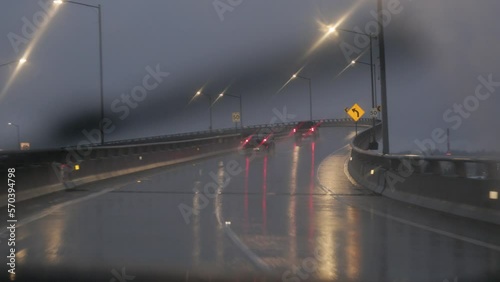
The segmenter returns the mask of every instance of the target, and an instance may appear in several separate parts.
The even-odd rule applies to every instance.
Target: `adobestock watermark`
[[[48,23],[49,19],[54,16],[56,10],[54,9],[52,1],[38,1],[38,5],[42,9],[34,13],[30,20],[26,17],[21,18],[22,25],[20,34],[14,32],[10,32],[6,35],[12,47],[16,54],[20,52],[23,47],[27,47],[30,41],[34,38],[36,34],[44,25]]]
[[[170,75],[170,73],[161,71],[159,64],[154,67],[148,66],[145,68],[146,74],[141,81],[141,83],[131,89],[130,93],[122,93],[120,97],[113,100],[110,105],[111,112],[120,120],[124,120],[130,116],[131,110],[136,109],[147,97],[149,92],[154,90],[159,87],[162,82]],[[67,152],[63,163],[52,162],[52,167],[60,181],[64,183],[68,189],[77,186],[69,178],[69,173],[73,171],[76,165],[80,164],[83,160],[91,154],[95,144],[100,144],[101,138],[101,132],[100,128],[94,128],[90,130],[84,129],[81,132],[84,138],[79,141],[75,147],[68,147],[65,149]],[[116,130],[116,126],[111,118],[105,118],[99,122],[105,136],[112,133]]]
[[[222,23],[225,19],[224,13],[225,14],[234,11],[236,7],[240,6],[244,1],[245,0],[213,0],[212,4],[220,20]]]
[[[461,103],[456,103],[444,112],[442,116],[444,121],[450,125],[445,128],[450,128],[453,130],[458,130],[463,125],[463,121],[470,118],[474,112],[479,110],[481,103],[483,103],[491,97],[496,91],[496,89],[500,87],[500,81],[494,81],[493,74],[490,74],[486,76],[481,75],[477,78],[479,82],[476,87],[474,94],[466,96]],[[438,127],[431,132],[431,138],[420,140],[416,139],[414,142],[419,149],[421,153],[427,153],[437,149],[438,145],[446,143],[447,139],[446,129]]]
[[[357,33],[354,36],[353,45],[343,40],[339,46],[347,62],[350,63],[361,55],[370,45],[370,36],[374,37],[374,38],[378,36],[380,32],[378,21],[378,12],[375,10],[371,10],[370,14],[374,19],[365,24],[363,28],[356,26],[351,30]],[[403,12],[404,8],[400,0],[387,0],[384,8],[381,12],[382,18],[382,25],[385,29],[391,22],[394,15],[397,15]]]
[[[288,110],[286,106],[284,106],[281,112],[277,108],[273,108],[272,112],[274,114],[270,121],[271,127],[271,132],[276,133],[274,134],[283,132],[283,130],[287,130],[282,126],[280,124],[284,123],[288,123],[295,119],[297,116],[296,114],[292,114],[288,112]]]
[[[202,186],[201,184],[194,187],[193,191],[198,198],[199,202],[198,204],[191,206],[184,203],[179,203],[178,208],[186,224],[191,224],[191,217],[194,215],[198,216],[202,210],[208,206],[210,199],[214,199],[222,192],[224,188],[228,186],[232,178],[241,174],[244,170],[243,166],[239,164],[236,160],[230,160],[225,165],[223,164],[217,172],[211,171],[209,174],[211,181]],[[274,107],[272,111],[274,114],[269,123],[270,127],[262,128],[258,129],[254,134],[263,135],[267,135],[281,133],[284,129],[272,125],[278,123],[289,123],[297,115],[288,113],[287,107],[285,105],[281,111]],[[257,152],[251,150],[251,154],[244,159],[251,163],[257,156]]]
[[[136,109],[139,105],[139,103],[144,101],[147,97],[148,91],[152,91],[156,89],[163,81],[166,78],[171,74],[160,70],[160,66],[161,65],[157,64],[154,70],[151,66],[147,66],[145,69],[148,74],[144,76],[142,80],[142,84],[134,87],[129,94],[122,93],[119,100],[118,98],[112,101],[111,106],[111,111],[115,114],[119,114],[119,119],[122,120],[126,119],[130,114],[131,109]]]
[[[474,93],[465,97],[461,103],[456,103],[444,112],[442,116],[444,121],[450,125],[447,127],[457,131],[463,124],[465,120],[470,118],[472,114],[480,109],[481,103],[485,103],[500,87],[500,81],[494,81],[493,73],[485,76],[481,75],[477,78],[479,82],[476,86]],[[386,182],[393,192],[395,189],[395,184],[403,182],[415,172],[415,168],[421,167],[427,163],[422,159],[431,155],[433,151],[437,150],[439,146],[447,143],[447,131],[445,128],[437,127],[431,131],[430,138],[420,140],[415,138],[414,144],[419,148],[411,153],[418,155],[411,158],[402,158],[399,166],[396,172],[388,171],[385,177]]]

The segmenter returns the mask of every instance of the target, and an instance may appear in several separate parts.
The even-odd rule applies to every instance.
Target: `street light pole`
[[[205,95],[208,99],[209,103],[209,107],[210,121],[209,131],[212,132],[213,127],[211,126],[213,126],[212,119],[212,100],[211,96],[207,95]]]
[[[209,130],[211,133],[212,129],[212,97],[203,93],[200,91],[198,91],[194,96],[194,98],[193,99],[200,95],[203,96],[207,97],[209,104],[209,122],[210,120]]]
[[[21,149],[20,134],[20,126],[16,124],[9,122],[8,125],[11,125],[16,127],[17,133],[17,141],[19,148],[20,149]]]
[[[373,68],[373,57],[372,42],[372,38],[370,35],[370,63],[371,77],[371,81],[372,99],[372,109],[376,107],[375,103],[374,88]]]
[[[369,37],[370,51],[370,62],[369,64],[360,62],[361,63],[369,66],[370,68],[371,80],[371,92],[372,106],[372,110],[376,108],[375,92],[374,91],[375,87],[374,86],[374,72],[373,55],[372,40],[372,36]],[[374,150],[378,149],[378,144],[376,141],[375,127],[376,121],[375,117],[373,115],[372,120],[371,141],[369,145],[369,150]]]
[[[100,120],[99,124],[100,134],[100,142],[102,146],[104,143],[104,130],[103,126],[104,120],[104,102],[103,69],[103,61],[102,38],[102,18],[101,5],[92,5],[78,2],[74,1],[64,0],[54,0],[53,3],[59,5],[64,3],[68,3],[86,7],[93,8],[98,10],[98,24],[99,46],[99,65],[100,87]]]
[[[373,38],[377,38],[371,34],[367,34],[360,32],[342,29],[339,29],[335,27],[331,27],[328,32],[330,33],[338,30],[344,32],[367,36],[369,37],[370,62],[369,64],[360,62],[361,63],[370,66],[371,76],[371,89],[372,109],[376,108],[375,85],[374,86],[375,81],[374,75],[375,71],[375,67],[373,63]],[[369,149],[373,150],[378,149],[378,143],[376,142],[376,138],[374,130],[376,122],[375,116],[372,119],[372,126],[371,141],[369,145]],[[382,35],[382,42],[383,40],[383,33]],[[354,64],[357,61],[353,61]]]
[[[242,130],[243,128],[243,120],[242,105],[242,96],[241,93],[239,99],[240,115],[240,126]]]
[[[377,107],[375,106],[374,83],[374,70],[372,62],[373,62],[371,57],[370,60],[371,63],[367,63],[359,61],[354,61],[354,59],[351,63],[352,65],[357,64],[361,64],[366,65],[370,67],[371,81],[371,92],[372,108]]]
[[[374,89],[375,91],[374,82],[374,67],[373,63],[372,56],[370,56],[370,61],[371,63],[352,61],[352,64],[361,64],[366,65],[370,67],[371,81],[371,88],[372,96],[371,94],[372,102],[372,109],[375,109],[376,107],[375,94]],[[369,150],[377,150],[378,148],[378,144],[376,140],[375,127],[376,121],[375,117],[372,117],[372,122],[371,139],[369,145]]]
[[[311,79],[308,80],[309,88],[309,100],[310,104],[309,102],[310,110],[310,118],[311,122],[313,120],[312,115],[312,92]]]
[[[242,95],[238,96],[229,94],[222,93],[218,96],[221,97],[222,97],[226,96],[239,99],[239,103],[240,117],[240,125],[242,129],[243,127],[243,121],[242,104]]]
[[[387,96],[386,73],[385,50],[384,37],[384,33],[382,8],[382,0],[378,0],[377,7],[378,16],[379,36],[380,67],[381,89],[382,115],[383,144],[383,154],[389,154],[389,136],[388,109]]]
[[[310,118],[311,122],[313,120],[312,115],[312,88],[311,83],[312,85],[312,80],[313,79],[309,78],[296,74],[295,73],[292,77],[292,79],[299,78],[305,80],[307,80],[309,85],[309,101]]]
[[[101,141],[101,145],[104,145],[104,130],[103,126],[104,120],[104,96],[103,91],[104,93],[103,86],[103,60],[102,39],[102,21],[101,6],[100,4],[96,7],[98,7],[99,27],[99,49],[100,71],[100,90],[101,110],[100,108],[101,116],[100,127]]]
[[[370,37],[369,38],[369,42],[370,60],[370,64],[366,63],[358,62],[367,65],[369,65],[371,70],[371,80],[372,98],[371,96],[372,102],[372,108],[376,107],[375,103],[374,84],[374,72],[373,67],[374,69],[373,58],[373,38],[377,37],[373,35],[355,31],[349,30],[334,27],[330,27],[328,31],[330,33],[337,31],[345,32],[355,34],[361,35]],[[354,61],[352,62],[356,62],[358,61]]]

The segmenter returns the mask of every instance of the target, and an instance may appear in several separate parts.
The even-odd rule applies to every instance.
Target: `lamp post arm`
[[[92,5],[78,2],[74,1],[69,1],[69,0],[67,1],[63,1],[63,3],[69,3],[77,5],[89,7],[93,8],[100,9],[100,6]]]

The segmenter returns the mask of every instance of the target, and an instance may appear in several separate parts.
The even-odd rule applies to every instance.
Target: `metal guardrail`
[[[353,140],[352,145],[353,152],[352,157],[361,158],[371,164],[376,164],[381,168],[388,170],[397,170],[403,168],[418,173],[431,173],[435,175],[441,175],[449,177],[463,177],[489,179],[500,179],[500,160],[493,158],[477,157],[421,155],[406,155],[392,154],[384,155],[379,152],[367,150],[373,129],[369,129],[361,133]],[[376,136],[380,136],[381,128],[381,123],[374,128]]]
[[[207,130],[194,132],[170,134],[171,135],[164,135],[130,139],[121,140],[106,142],[105,146],[125,144],[130,144],[154,142],[160,142],[174,140],[184,140],[192,138],[198,138],[201,136],[211,136],[221,134],[234,134],[246,132],[252,132],[259,129],[266,128],[285,128],[295,126],[300,122],[290,122],[288,123],[283,123],[265,124],[246,126],[242,128],[235,128],[233,127],[229,128],[217,129],[211,131]],[[346,123],[353,124],[352,119],[330,119],[314,120],[313,122],[317,123],[321,123],[327,125],[331,124]],[[371,121],[371,119],[360,119],[359,124],[369,124]]]

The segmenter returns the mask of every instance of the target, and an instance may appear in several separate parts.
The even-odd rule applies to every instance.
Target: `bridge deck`
[[[152,277],[176,275],[188,281],[194,277],[212,278],[223,277],[244,280],[268,275],[286,281],[301,281],[311,278],[332,281],[447,281],[491,280],[500,278],[500,226],[460,218],[409,205],[376,195],[352,182],[344,172],[349,150],[348,144],[354,133],[352,128],[323,128],[317,142],[305,141],[297,147],[291,138],[278,143],[274,153],[246,156],[234,154],[113,179],[81,187],[71,192],[62,192],[19,203],[18,215],[21,219],[17,229],[17,280],[50,279],[59,275],[71,275],[74,281],[133,279],[137,281],[146,281]],[[6,232],[2,236],[1,253],[7,253]]]

